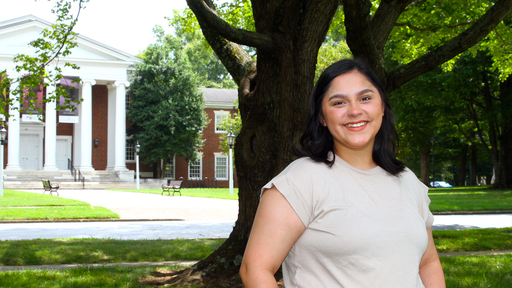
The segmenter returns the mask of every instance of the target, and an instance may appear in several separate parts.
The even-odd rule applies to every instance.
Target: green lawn
[[[90,263],[146,262],[196,260],[205,258],[219,247],[226,239],[207,239],[187,240],[183,239],[169,240],[127,240],[105,239],[38,239],[36,240],[22,240],[0,241],[0,265],[36,265]]]
[[[449,212],[472,211],[501,211],[505,210],[512,211],[512,190],[494,190],[484,187],[462,187],[460,188],[434,188],[429,190],[429,197],[431,200],[430,208],[432,212]]]
[[[182,196],[192,197],[209,198],[223,199],[234,200],[238,200],[238,188],[233,188],[233,194],[229,194],[229,188],[182,188],[181,191]],[[160,189],[139,189],[141,190],[133,189],[107,189],[114,191],[131,192],[140,193],[161,194],[163,189],[159,188]],[[180,197],[176,193],[174,197]],[[164,195],[168,195],[165,192]]]
[[[10,190],[6,189],[3,196],[0,199],[0,220],[48,220],[71,219],[113,219],[120,218],[119,215],[103,207],[92,206],[88,203],[55,196],[39,194],[35,193]]]

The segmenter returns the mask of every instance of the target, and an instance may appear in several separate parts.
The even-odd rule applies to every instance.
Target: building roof
[[[235,106],[234,102],[238,99],[238,91],[235,89],[227,89],[205,88],[201,88],[206,106],[208,108],[218,108],[231,109]]]
[[[101,54],[102,57],[96,56],[94,60],[110,60],[136,63],[141,60],[135,56],[117,49],[104,44],[80,34],[78,34],[76,38],[79,47],[73,49],[72,56],[67,58],[72,58],[77,52],[81,48],[93,51],[92,53]],[[30,14],[24,16],[11,19],[0,22],[0,38],[5,39],[14,34],[18,34],[22,31],[36,31],[36,35],[40,37],[39,32],[46,28],[51,28],[53,23],[50,22]],[[23,41],[22,43],[14,43],[19,47],[11,47],[14,45],[6,45],[5,50],[9,52],[3,51],[1,53],[9,53],[11,49],[8,48],[16,48],[15,53],[12,54],[23,53],[27,53],[32,54],[28,51],[19,51],[20,47],[26,50],[25,46],[29,43],[28,42],[22,47]],[[88,55],[89,57],[84,58],[89,58],[92,54]]]

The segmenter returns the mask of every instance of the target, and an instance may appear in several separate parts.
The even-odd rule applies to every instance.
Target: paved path
[[[196,198],[183,196],[165,196],[153,194],[121,192],[102,190],[59,190],[61,197],[69,198],[87,202],[94,206],[100,206],[105,207],[119,214],[124,221],[92,222],[36,223],[18,223],[0,224],[0,240],[43,239],[68,238],[104,238],[127,239],[166,239],[227,238],[231,232],[238,215],[238,201],[231,200]],[[433,230],[454,230],[480,228],[495,228],[512,227],[512,214],[493,214],[489,215],[436,215]],[[154,221],[156,219],[177,219],[182,221]],[[134,221],[142,219],[153,221]],[[36,193],[43,193],[40,191],[29,191]]]
[[[166,219],[190,221],[215,222],[236,221],[238,214],[238,200],[231,200],[177,196],[172,196],[144,193],[135,193],[104,190],[59,190],[60,197],[78,200],[90,203],[93,206],[100,206],[109,209],[118,214],[123,219],[131,219],[135,220],[144,219]],[[26,190],[24,191],[42,194],[42,189],[40,190]],[[182,189],[182,194],[186,195],[186,189]]]

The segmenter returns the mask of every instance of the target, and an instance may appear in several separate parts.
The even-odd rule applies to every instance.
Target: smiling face
[[[358,151],[365,151],[372,154],[375,137],[381,126],[384,113],[384,108],[379,91],[363,74],[357,71],[351,71],[335,78],[331,81],[330,86],[326,92],[322,101],[322,116],[320,116],[320,120],[323,125],[327,127],[333,137],[335,153],[343,159],[343,154]]]

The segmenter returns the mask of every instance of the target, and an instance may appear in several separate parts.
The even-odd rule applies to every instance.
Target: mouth
[[[355,123],[351,123],[343,125],[350,128],[354,128],[361,127],[367,124],[369,122],[367,121],[362,121],[364,122]]]

